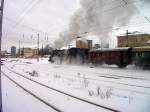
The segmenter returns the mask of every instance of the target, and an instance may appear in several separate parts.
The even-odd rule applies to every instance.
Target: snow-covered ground
[[[57,92],[41,86],[22,77],[17,75],[16,73],[9,71],[12,70],[25,76],[31,79],[41,83],[49,87],[53,88],[71,95],[88,101],[106,107],[117,110],[123,112],[150,112],[150,71],[143,70],[139,70],[133,66],[129,66],[124,69],[120,69],[114,66],[106,66],[108,65],[94,67],[89,65],[81,65],[53,64],[48,62],[46,58],[44,59],[40,59],[40,62],[37,62],[36,59],[6,59],[5,64],[2,68],[2,71],[18,83],[44,100],[49,103],[56,107],[65,112],[104,112],[109,110],[98,107],[73,98],[71,97]],[[3,104],[4,112],[20,112],[21,109],[24,108],[24,111],[41,112],[51,112],[52,110],[50,107],[46,106],[36,99],[30,95],[29,95],[10,81],[6,77],[2,76],[3,92]],[[27,106],[23,106],[27,104]]]

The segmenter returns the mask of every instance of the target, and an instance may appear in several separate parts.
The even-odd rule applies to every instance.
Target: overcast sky
[[[2,49],[9,49],[10,45],[15,45],[17,48],[19,40],[21,40],[21,46],[32,45],[30,46],[36,47],[37,34],[39,31],[40,35],[40,42],[45,44],[47,43],[47,39],[45,39],[47,35],[47,34],[44,33],[48,33],[48,39],[49,42],[53,42],[58,35],[58,33],[67,27],[69,23],[70,18],[75,10],[79,8],[79,0],[5,0],[4,15],[3,34],[3,38]],[[23,36],[22,36],[24,33],[24,39]]]
[[[12,45],[15,45],[17,48],[19,45],[19,39],[21,42],[21,47],[25,47],[28,46],[32,47],[36,47],[37,39],[37,33],[40,33],[40,43],[42,44],[53,43],[58,37],[59,32],[63,31],[63,30],[68,28],[68,26],[71,17],[78,8],[80,8],[80,1],[78,0],[5,0],[4,14],[3,27],[3,32],[2,47],[3,51],[4,49],[9,50]],[[149,10],[150,6],[149,4],[144,4],[140,3],[142,4],[138,4],[138,8],[140,12],[140,13],[135,15],[131,21],[132,25],[130,26],[134,26],[138,25],[136,23],[141,26],[139,26],[132,28],[131,29],[139,30],[145,32],[149,32],[150,26],[150,24],[144,17],[150,18],[150,12],[149,14],[150,8]],[[119,31],[119,32],[123,33],[123,30]],[[48,36],[48,40],[46,39]],[[111,1],[113,0],[108,0]]]

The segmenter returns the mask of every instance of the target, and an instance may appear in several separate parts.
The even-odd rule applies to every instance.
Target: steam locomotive
[[[54,62],[54,57],[60,57],[58,58],[62,60],[60,61],[66,60],[70,63],[74,61],[75,62],[79,62],[82,64],[88,63],[92,63],[97,65],[102,64],[110,64],[108,65],[114,64],[118,66],[119,68],[123,68],[130,64],[135,64],[136,66],[140,66],[144,68],[150,68],[150,48],[141,48],[143,47],[136,48],[126,47],[123,47],[119,48],[112,48],[114,49],[108,48],[93,49],[79,48],[71,48],[67,50],[54,50],[53,52],[50,56],[49,60],[50,62]]]

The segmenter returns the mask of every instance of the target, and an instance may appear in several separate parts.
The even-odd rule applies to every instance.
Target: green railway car
[[[150,47],[134,47],[132,53],[133,51],[133,63],[137,66],[143,67],[145,69],[149,68],[148,69],[150,68]]]

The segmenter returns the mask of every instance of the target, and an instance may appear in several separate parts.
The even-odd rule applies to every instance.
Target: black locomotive
[[[89,49],[83,48],[72,48],[68,50],[68,58],[70,62],[75,61],[82,63],[86,63],[88,61]]]

